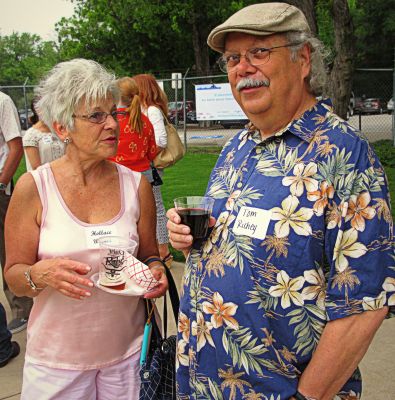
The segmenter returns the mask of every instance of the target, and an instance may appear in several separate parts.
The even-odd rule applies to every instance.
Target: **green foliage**
[[[375,151],[380,160],[381,164],[385,167],[390,167],[395,168],[395,147],[390,140],[382,140],[375,142],[372,144]]]
[[[139,0],[114,0],[110,2],[103,0],[76,0],[76,10],[74,16],[68,19],[63,18],[57,26],[59,37],[61,58],[68,59],[79,57],[92,58],[111,68],[119,75],[131,74],[139,72],[155,72],[160,65],[166,63],[168,68],[177,69],[189,64],[186,59],[191,56],[191,51],[188,47],[189,36],[175,31],[169,24],[169,16],[167,12],[168,2],[147,1]]]
[[[76,8],[75,13],[70,19],[63,18],[57,25],[62,60],[78,57],[92,58],[112,69],[120,75],[147,72],[151,72],[158,76],[170,71],[185,71],[190,67],[202,63],[201,58],[207,52],[206,39],[211,29],[237,10],[255,1],[243,1],[213,0],[202,2],[198,0],[170,0],[164,1],[150,0],[75,0]]]
[[[355,8],[351,8],[355,29],[357,54],[356,65],[362,65],[366,67],[393,67],[394,63],[395,23],[395,0],[384,0],[380,1],[364,0],[355,0]]]
[[[324,0],[318,0],[316,6],[316,11],[317,25],[319,29],[318,35],[320,39],[325,45],[329,49],[333,49],[334,45],[334,30],[332,18],[330,8],[331,10],[331,5],[332,1]]]
[[[38,35],[26,33],[14,33],[8,36],[0,36],[0,85],[4,85],[23,84],[28,77],[28,84],[33,84],[38,82],[44,74],[58,62],[58,58],[57,49],[54,42],[46,41],[42,41]]]

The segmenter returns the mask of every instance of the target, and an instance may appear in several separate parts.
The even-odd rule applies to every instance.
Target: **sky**
[[[37,34],[44,40],[56,40],[55,24],[63,17],[70,17],[73,13],[74,5],[68,0],[0,0],[0,34],[3,36],[12,34],[13,31],[20,33],[25,32]]]

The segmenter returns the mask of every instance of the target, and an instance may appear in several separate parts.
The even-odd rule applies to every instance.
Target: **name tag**
[[[252,207],[242,206],[237,216],[236,220],[234,224],[233,229],[234,234],[247,236],[262,240],[265,239],[266,234],[268,226],[270,222],[271,216],[271,211]]]
[[[42,139],[43,143],[48,144],[52,144],[53,140],[51,136],[49,135],[44,134]]]
[[[117,236],[118,234],[116,227],[112,226],[97,226],[92,228],[93,227],[86,228],[85,232],[86,236],[86,240],[87,248],[90,249],[94,249],[99,248],[98,240],[100,237],[107,236]]]

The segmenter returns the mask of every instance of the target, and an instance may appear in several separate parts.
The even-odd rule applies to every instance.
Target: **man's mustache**
[[[241,91],[242,89],[249,88],[259,87],[263,86],[264,87],[269,87],[271,82],[267,79],[263,80],[254,79],[250,78],[243,78],[237,83],[236,88],[237,91]]]

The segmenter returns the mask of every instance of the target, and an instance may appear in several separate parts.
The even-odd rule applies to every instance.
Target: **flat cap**
[[[237,32],[260,36],[264,36],[282,32],[295,31],[310,32],[310,28],[305,16],[301,10],[296,7],[285,3],[274,2],[270,3],[261,3],[248,6],[240,10],[227,19],[224,23],[218,26],[212,30],[208,37],[207,44],[214,50],[222,53],[224,51],[226,35],[231,32]]]

